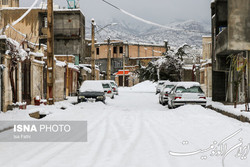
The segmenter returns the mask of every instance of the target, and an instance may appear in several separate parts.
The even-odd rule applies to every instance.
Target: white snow
[[[84,81],[79,90],[81,91],[79,92],[104,92],[102,85],[102,83],[98,81],[94,81],[86,80],[88,81]]]
[[[244,146],[250,143],[250,125],[227,117],[209,109],[194,105],[189,105],[170,110],[165,107],[158,104],[158,97],[154,92],[150,93],[149,90],[154,87],[154,83],[147,81],[134,86],[131,90],[127,88],[119,88],[120,94],[113,99],[107,99],[107,105],[100,102],[92,103],[81,103],[73,106],[70,102],[76,101],[76,97],[70,97],[68,101],[58,102],[52,106],[28,106],[27,110],[21,110],[17,109],[4,113],[0,113],[0,120],[35,120],[28,116],[29,111],[35,111],[40,110],[45,111],[49,114],[42,120],[86,120],[88,123],[88,141],[84,143],[52,143],[48,142],[42,143],[33,142],[23,143],[16,143],[0,142],[0,166],[8,167],[19,166],[31,167],[38,166],[55,167],[53,166],[98,167],[222,167],[222,155],[212,156],[210,151],[187,156],[172,156],[169,152],[191,152],[208,148],[216,141],[218,143],[236,132],[240,132],[235,136],[225,141],[228,150],[242,141]],[[247,159],[243,160],[236,158],[237,148],[225,156],[225,163],[224,167],[248,167],[250,163],[250,155],[246,154]],[[8,134],[8,131],[0,133],[0,140]],[[136,90],[143,88],[145,92],[137,92]],[[61,110],[62,105],[67,110]]]

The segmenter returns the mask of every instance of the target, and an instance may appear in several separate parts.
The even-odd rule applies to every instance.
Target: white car
[[[168,108],[174,108],[187,104],[197,104],[205,107],[206,105],[206,97],[198,82],[178,82],[172,89],[168,95]]]
[[[106,98],[102,84],[100,82],[89,80],[86,81],[85,80],[78,91],[78,103],[86,101],[89,99],[95,99],[97,101],[102,101],[104,104]]]
[[[118,86],[115,81],[111,80],[104,80],[110,82],[114,93],[116,94],[114,95],[118,95]]]
[[[162,89],[161,90],[159,96],[159,103],[163,105],[164,107],[167,103],[168,105],[168,95],[171,90],[177,83],[178,82],[165,82]]]
[[[114,99],[115,93],[113,90],[112,86],[110,82],[105,80],[100,80],[100,81],[102,84],[104,91],[104,92],[106,96],[112,98],[110,99]]]
[[[159,80],[157,83],[156,90],[156,94],[160,93],[161,90],[164,85],[165,82],[170,82],[167,80]]]

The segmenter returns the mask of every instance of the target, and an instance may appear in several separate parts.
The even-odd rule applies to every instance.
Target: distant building
[[[216,101],[224,101],[231,102],[235,101],[234,98],[238,98],[235,100],[239,102],[244,102],[247,95],[249,100],[250,91],[249,82],[250,77],[249,73],[250,39],[250,0],[216,0],[211,3],[211,11],[212,33],[212,84],[213,94],[212,98]],[[245,81],[243,74],[239,71],[239,67],[244,65],[245,61],[247,66],[246,76],[247,76]],[[238,85],[236,87],[236,83],[242,78]],[[246,93],[245,84],[248,91]],[[238,65],[236,70],[235,64]]]
[[[118,40],[111,40],[110,44],[111,54],[111,74],[114,74],[123,69],[123,56],[125,56],[124,61],[125,59],[125,66],[128,67],[134,67],[129,69],[135,69],[139,67],[139,65],[146,66],[150,61],[155,60],[163,56],[163,55],[166,51],[165,45],[148,44],[142,43],[138,43],[126,42]],[[95,44],[96,51],[95,52],[96,60],[96,64],[99,65],[100,71],[102,73],[106,76],[107,64],[108,48],[108,44],[105,40],[105,42],[100,42]],[[119,75],[112,75],[111,78],[113,79]],[[121,79],[123,77],[120,77],[119,81],[122,82]],[[130,83],[127,80],[126,83]],[[117,83],[120,85],[122,84]],[[130,77],[125,77],[128,78]]]

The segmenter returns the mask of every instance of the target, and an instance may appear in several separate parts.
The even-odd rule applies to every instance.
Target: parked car
[[[104,91],[104,92],[106,96],[112,98],[110,99],[114,99],[115,93],[113,90],[113,88],[110,82],[111,81],[104,80],[100,80],[100,81],[102,84]]]
[[[187,104],[196,104],[201,105],[205,107],[206,105],[206,99],[205,95],[198,82],[178,82],[172,89],[168,95],[168,108],[174,108]]]
[[[171,90],[177,83],[175,82],[165,82],[162,89],[161,90],[159,96],[159,103],[163,105],[164,107],[167,103],[168,105],[168,95]]]
[[[96,81],[92,81],[88,80],[83,82],[78,92],[78,102],[83,102],[88,100],[89,99],[95,99],[96,101],[100,101],[104,103],[105,103],[106,98],[103,87],[101,82]]]
[[[161,90],[165,82],[170,82],[167,80],[159,80],[157,83],[156,90],[156,94],[160,93]]]
[[[111,84],[113,91],[115,94],[116,95],[120,94],[118,92],[118,86],[115,81],[111,80],[106,80],[104,81],[109,81]]]

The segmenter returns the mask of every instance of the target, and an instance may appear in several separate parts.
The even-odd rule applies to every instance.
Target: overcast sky
[[[154,22],[161,24],[166,24],[173,21],[196,20],[194,21],[210,22],[210,4],[211,0],[106,0],[109,2],[135,15]],[[108,5],[101,0],[80,0],[80,7],[84,14],[86,19],[95,18],[95,20],[109,20],[113,18],[118,19],[126,19],[130,17],[125,15],[118,10]],[[30,6],[34,0],[20,0],[20,6]],[[62,7],[67,5],[66,0],[54,0],[54,3],[58,4]]]

